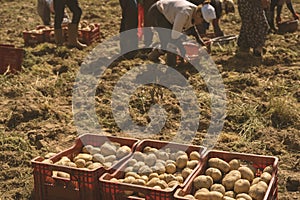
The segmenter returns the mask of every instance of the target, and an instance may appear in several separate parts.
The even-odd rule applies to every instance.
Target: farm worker
[[[197,5],[210,3],[215,9],[216,15],[216,19],[213,20],[212,23],[214,31],[214,33],[216,37],[221,36],[225,35],[224,34],[219,25],[219,21],[223,13],[223,10],[226,14],[230,13],[234,13],[235,11],[234,4],[233,0],[188,0],[191,2]],[[200,34],[206,34],[206,30],[209,28],[209,23],[204,23],[200,26],[197,26],[198,30],[199,30]]]
[[[262,0],[238,0],[238,9],[241,19],[241,26],[239,35],[237,43],[238,47],[237,55],[243,55],[248,54],[251,48],[253,48],[253,55],[257,57],[261,57],[267,34],[268,34],[269,27],[263,8],[263,4]]]
[[[185,40],[184,35],[178,34],[192,27],[200,24],[205,22],[210,22],[216,18],[215,10],[210,4],[196,6],[196,5],[190,2],[183,0],[159,0],[150,8],[147,14],[151,17],[151,26],[155,29],[156,27],[170,29],[172,33],[166,34],[158,31],[158,36],[161,44],[161,48],[164,49],[168,48],[171,49],[179,49],[182,57],[186,56],[185,55],[185,50],[182,43]],[[150,60],[157,61],[158,58],[163,52],[159,49],[154,48],[148,56]],[[169,63],[167,58],[167,65],[174,65],[176,62],[176,57],[171,59]],[[167,54],[167,56],[171,54]]]
[[[73,14],[71,23],[69,24],[68,25],[68,46],[71,47],[75,47],[79,49],[82,49],[86,47],[86,45],[79,42],[78,39],[78,27],[82,13],[82,11],[80,7],[79,8],[78,0],[53,0],[54,5],[55,19],[54,25],[55,41],[57,45],[62,45],[63,43],[63,38],[62,27],[61,25],[63,21],[64,13],[65,6],[67,6]]]
[[[269,23],[271,29],[276,30],[274,23],[275,9],[275,7],[277,7],[276,12],[276,22],[278,25],[281,21],[281,15],[282,9],[284,2],[286,3],[287,7],[292,14],[294,19],[297,20],[299,20],[299,16],[296,12],[293,7],[292,1],[290,0],[271,0],[270,10]]]
[[[42,20],[44,25],[50,25],[51,21],[51,14],[54,14],[53,0],[37,0],[37,11]],[[67,13],[68,12],[64,12],[64,16],[63,23],[68,23],[69,21],[69,17]]]
[[[120,48],[121,54],[123,54],[129,49],[138,49],[138,37],[137,33],[138,23],[138,4],[137,0],[119,0],[120,6],[121,6],[122,14],[120,29]],[[134,52],[130,52],[125,55],[123,55],[124,57],[129,59],[134,57]],[[127,31],[130,30],[129,32],[123,33],[121,32]]]

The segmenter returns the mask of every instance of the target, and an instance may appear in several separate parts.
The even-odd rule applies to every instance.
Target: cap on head
[[[216,19],[216,15],[215,10],[213,6],[209,4],[204,4],[201,9],[201,12],[203,17],[205,21],[209,23],[212,22],[213,19]]]

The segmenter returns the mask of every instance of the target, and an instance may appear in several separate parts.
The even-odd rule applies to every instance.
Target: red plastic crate
[[[5,72],[16,73],[16,72],[21,70],[22,62],[23,62],[24,50],[20,48],[15,48],[14,45],[6,45],[0,44],[0,74],[4,74]]]
[[[253,166],[254,167],[258,170],[257,173],[261,173],[264,168],[272,164],[273,168],[272,178],[269,184],[269,186],[264,198],[264,200],[273,200],[277,199],[277,195],[278,191],[277,186],[278,179],[277,175],[278,171],[278,157],[260,155],[248,154],[239,153],[233,152],[229,152],[212,150],[207,152],[204,156],[203,163],[197,170],[197,171],[192,177],[187,184],[183,189],[179,189],[174,193],[175,200],[188,200],[188,198],[184,198],[185,195],[190,194],[194,194],[195,192],[193,186],[193,180],[198,176],[204,174],[207,167],[208,160],[211,158],[219,158],[224,160],[228,162],[233,159],[238,159],[244,161],[251,162]]]
[[[114,165],[107,169],[101,167],[93,170],[89,170],[44,163],[41,162],[44,158],[38,157],[32,160],[32,167],[33,165],[35,200],[52,200],[56,199],[65,200],[94,200],[100,198],[99,181],[99,177],[106,172],[113,173],[124,161],[130,157],[130,154],[121,159]],[[83,145],[101,146],[104,142],[109,141],[116,142],[122,145],[126,145],[132,148],[132,153],[139,140],[118,137],[97,135],[93,134],[85,134],[77,138],[74,146],[50,158],[54,163],[60,160],[64,156],[71,158],[75,157],[79,153],[81,152]],[[53,171],[61,171],[70,174],[70,179],[62,178],[53,176]]]
[[[79,29],[78,33],[79,37],[78,36],[79,41],[85,44],[89,45],[94,42],[99,40],[100,38],[100,25],[98,24],[92,24],[95,28],[92,30],[87,30]]]
[[[39,32],[27,31],[23,31],[23,37],[25,45],[26,46],[35,45],[41,43],[43,43],[45,40],[43,31]]]
[[[107,173],[100,177],[100,184],[102,196],[102,199],[118,200],[131,199],[159,200],[170,200],[174,199],[174,193],[178,187],[184,187],[192,176],[200,166],[201,161],[200,159],[198,165],[190,175],[186,179],[183,183],[179,185],[175,185],[174,187],[169,190],[164,190],[154,189],[150,187],[143,186],[124,183],[119,183],[111,182],[110,179],[114,178],[118,179],[124,177],[124,171],[130,158],[116,171],[112,174]],[[164,147],[178,150],[182,150],[188,153],[194,151],[198,151],[201,155],[205,152],[206,148],[200,146],[188,145],[151,140],[142,140],[137,146],[135,151],[141,151],[147,146],[159,149],[164,148]],[[144,198],[133,196],[126,196],[123,192],[127,190],[132,191],[137,191],[145,196]]]

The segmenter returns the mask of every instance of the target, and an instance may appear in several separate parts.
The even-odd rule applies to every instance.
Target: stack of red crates
[[[263,200],[274,200],[278,199],[277,196],[278,190],[277,186],[278,178],[278,158],[271,156],[266,156],[240,153],[211,150],[204,155],[203,162],[201,166],[189,181],[189,183],[182,189],[178,189],[175,194],[174,197],[175,200],[189,200],[183,196],[190,194],[194,194],[195,192],[193,185],[193,181],[197,176],[205,174],[205,170],[207,169],[207,163],[210,158],[219,158],[228,162],[233,159],[237,159],[248,162],[248,163],[252,163],[253,167],[257,169],[257,174],[261,173],[266,166],[272,166],[273,168],[272,178],[270,182],[266,193]]]
[[[20,48],[15,48],[15,46],[13,45],[8,45],[0,44],[0,74],[3,74],[7,72],[12,73],[16,73],[16,72],[21,70],[22,62],[23,62],[24,50]]]
[[[33,166],[35,198],[37,200],[52,200],[56,199],[63,200],[93,200],[100,199],[100,192],[99,177],[106,172],[111,173],[115,171],[130,155],[128,155],[120,160],[114,165],[107,169],[102,167],[91,170],[63,166],[59,166],[54,164],[42,163],[43,159],[42,157],[38,157],[32,160],[32,166]],[[71,158],[73,158],[80,153],[83,146],[86,145],[100,146],[107,141],[116,142],[122,145],[126,145],[131,147],[133,153],[135,147],[139,140],[135,139],[130,139],[118,137],[89,134],[85,134],[78,138],[74,146],[50,158],[54,163],[60,160],[64,156]],[[61,171],[70,174],[70,179],[53,176],[53,171]]]

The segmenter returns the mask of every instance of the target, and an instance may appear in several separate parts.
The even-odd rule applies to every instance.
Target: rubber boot
[[[63,40],[64,42],[63,37],[62,29],[55,29],[54,32],[55,43],[59,46],[62,46],[63,44]]]
[[[72,47],[76,47],[77,49],[82,50],[84,48],[88,46],[84,44],[83,44],[78,41],[78,25],[76,24],[69,24],[68,27],[68,46],[72,48]]]

